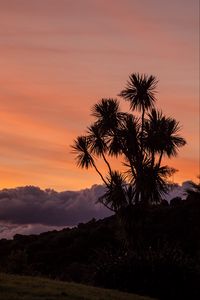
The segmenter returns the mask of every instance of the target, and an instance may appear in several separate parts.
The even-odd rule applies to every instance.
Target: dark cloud
[[[98,197],[103,194],[104,190],[103,186],[94,186],[90,189],[87,189],[76,192],[75,191],[57,192],[53,190],[41,190],[39,187],[27,186],[25,187],[21,187],[14,189],[5,189],[0,192],[0,221],[9,223],[22,225],[29,224],[40,224],[48,226],[73,226],[80,222],[84,222],[94,217],[98,218],[107,216],[111,213],[107,209],[97,202]]]
[[[100,196],[105,192],[105,188],[100,185],[95,185],[90,188],[79,191],[73,191],[57,192],[51,189],[43,190],[37,187],[32,186],[20,187],[12,189],[4,189],[0,191],[0,238],[9,238],[17,233],[26,234],[39,233],[45,231],[61,229],[64,227],[70,227],[76,225],[81,222],[86,222],[93,218],[99,219],[111,215],[111,212],[97,201]],[[171,189],[169,194],[164,197],[167,201],[177,196],[184,197],[184,190],[189,186],[187,182],[182,185],[174,185]]]

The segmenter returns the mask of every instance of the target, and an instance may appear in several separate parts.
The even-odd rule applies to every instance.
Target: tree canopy
[[[167,178],[175,172],[176,170],[166,165],[162,165],[163,157],[166,156],[170,158],[177,155],[179,148],[185,145],[186,141],[179,133],[181,128],[178,122],[174,118],[165,116],[162,111],[157,110],[155,105],[157,100],[156,95],[157,80],[155,76],[145,74],[133,73],[129,77],[126,87],[119,94],[120,98],[129,102],[131,112],[122,112],[120,108],[120,103],[118,99],[108,98],[104,98],[99,101],[92,108],[92,116],[96,119],[87,129],[85,135],[78,136],[74,141],[72,147],[76,157],[77,165],[82,168],[94,168],[101,178],[107,189],[106,193],[99,199],[105,206],[117,213],[120,209],[136,205],[147,205],[160,202],[163,194],[167,192]],[[113,156],[120,159],[125,167],[125,172],[113,169],[109,160]],[[107,167],[107,174],[105,177],[97,165],[98,159],[102,159]],[[139,111],[139,116],[133,113]]]

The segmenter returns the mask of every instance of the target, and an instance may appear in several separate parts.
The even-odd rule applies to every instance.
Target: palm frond
[[[179,123],[174,119],[170,117],[167,118],[162,112],[154,109],[153,108],[149,114],[148,113],[148,118],[145,122],[144,127],[144,144],[147,149],[151,152],[159,153],[163,152],[165,154],[169,157],[177,155],[179,148],[185,145],[186,143],[185,139],[181,137],[178,133],[179,133],[180,129]]]
[[[97,123],[95,123],[88,127],[87,134],[88,132],[88,141],[90,145],[91,151],[93,153],[98,156],[101,156],[102,153],[106,153],[108,149],[105,136],[102,133],[100,125]]]
[[[155,77],[151,75],[149,76],[145,74],[134,73],[129,76],[129,79],[126,88],[120,92],[119,96],[130,102],[130,106],[132,110],[137,110],[141,111],[145,108],[147,110],[153,107],[156,100],[155,93],[156,93],[155,88],[156,90],[157,81]]]
[[[109,99],[103,98],[96,104],[92,107],[92,115],[96,118],[99,125],[103,133],[107,133],[111,131],[114,131],[120,124],[123,119],[124,113],[120,113],[119,103],[117,99],[107,98]]]
[[[117,171],[113,171],[107,179],[108,183],[109,181],[108,188],[105,194],[99,198],[99,202],[103,203],[105,206],[116,212],[120,210],[121,208],[126,206],[127,205],[126,192],[125,185],[126,187],[125,179],[123,175],[119,172]]]
[[[85,136],[78,136],[76,140],[74,140],[74,144],[71,146],[73,150],[72,152],[76,155],[76,160],[78,168],[79,167],[88,169],[89,167],[93,166],[94,162],[94,158],[92,156],[90,152],[90,144],[88,138]]]

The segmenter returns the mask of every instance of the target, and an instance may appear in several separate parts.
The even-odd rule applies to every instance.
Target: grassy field
[[[62,282],[40,278],[32,277],[10,275],[4,274],[0,274],[0,299],[3,300],[60,300],[58,299],[67,300],[150,300],[150,298],[131,294],[124,293],[112,290],[108,290],[104,289],[87,286],[79,284]]]

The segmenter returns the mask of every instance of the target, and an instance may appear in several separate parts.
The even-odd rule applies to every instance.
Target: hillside
[[[98,221],[94,219],[87,223],[81,223],[75,228],[43,233],[39,235],[15,235],[13,240],[0,239],[0,272],[24,275],[45,277],[101,287],[150,296],[161,299],[172,299],[173,295],[177,299],[187,299],[191,296],[198,299],[200,292],[200,205],[199,198],[193,201],[176,199],[170,207],[166,202],[159,206],[133,211],[133,222],[131,230],[134,242],[132,249],[127,251],[123,229],[115,215]]]
[[[114,300],[150,300],[150,298],[116,291],[103,289],[79,284],[62,282],[33,277],[12,275],[0,274],[0,299],[9,300],[49,300]]]
[[[80,223],[87,222],[93,218],[98,219],[102,219],[111,215],[113,213],[101,204],[97,202],[97,199],[105,193],[105,187],[102,185],[94,185],[90,188],[77,191],[69,191],[57,192],[51,189],[43,190],[38,187],[32,186],[27,186],[9,189],[0,190],[0,220],[1,224],[0,239],[5,238],[10,239],[16,234],[30,235],[55,230],[61,230],[65,227],[73,227]],[[183,197],[184,196],[185,189],[189,187],[189,182],[186,182],[181,185],[174,184],[169,185],[169,194],[163,195],[163,198],[169,202],[173,197]]]

